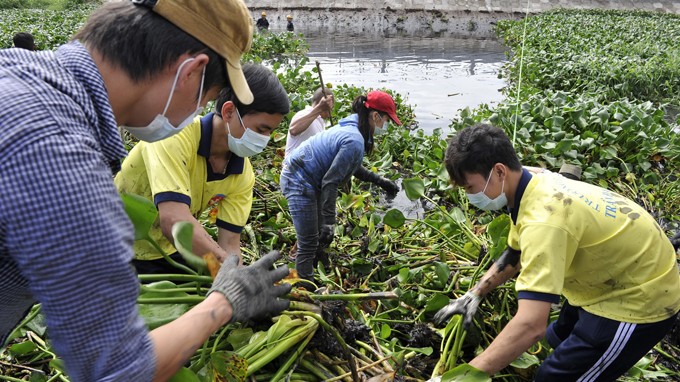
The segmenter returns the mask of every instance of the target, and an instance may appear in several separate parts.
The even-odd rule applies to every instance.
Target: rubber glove
[[[382,188],[387,194],[392,195],[396,194],[399,192],[399,188],[396,182],[393,181],[389,179],[382,177],[380,177],[382,178],[375,183],[375,184]]]
[[[455,314],[459,314],[463,315],[463,323],[465,330],[469,327],[476,312],[481,299],[478,295],[470,291],[468,291],[461,297],[452,301],[438,312],[434,317],[435,323],[441,325]]]
[[[330,245],[334,238],[335,232],[335,224],[323,224],[320,229],[319,236],[319,247],[322,248],[326,247]]]
[[[291,291],[291,285],[287,283],[275,286],[274,283],[280,281],[289,274],[289,269],[284,266],[272,270],[271,268],[275,261],[279,259],[280,255],[278,251],[272,251],[249,266],[243,267],[238,266],[239,256],[229,256],[222,265],[208,293],[218,292],[224,295],[232,307],[232,316],[230,322],[242,322],[259,316],[274,315],[289,307],[290,300],[279,298]]]

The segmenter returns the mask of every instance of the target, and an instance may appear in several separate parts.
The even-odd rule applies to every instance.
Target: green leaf
[[[34,343],[30,341],[18,343],[9,347],[9,352],[15,356],[21,356],[29,354],[38,349],[38,346]]]
[[[138,304],[139,312],[144,319],[147,326],[151,329],[156,328],[166,323],[174,320],[189,310],[189,304]],[[177,287],[172,281],[161,281],[159,282],[143,285],[139,296],[146,299],[153,298],[180,297],[185,297],[189,296],[186,292],[174,292],[171,290]]]
[[[423,311],[428,312],[434,312],[438,311],[449,303],[450,299],[446,296],[440,293],[436,293],[428,300]]]
[[[158,215],[158,212],[153,202],[139,195],[133,194],[120,194],[121,198],[123,202],[126,213],[132,222],[134,226],[135,240],[149,239],[149,232]]]
[[[468,364],[464,363],[464,364],[459,365],[443,374],[440,382],[486,382],[491,381],[491,378],[485,373]]]
[[[203,258],[193,253],[192,251],[193,231],[194,227],[192,223],[184,221],[173,224],[172,233],[175,247],[182,257],[191,268],[204,272],[207,272],[207,264]]]
[[[375,253],[377,250],[381,242],[378,239],[372,238],[369,243],[368,248],[368,249],[371,253]]]
[[[213,380],[229,382],[245,381],[247,373],[247,360],[232,352],[224,351],[218,351],[210,355],[210,367],[213,373]]]
[[[407,197],[411,200],[416,200],[424,195],[425,189],[424,183],[422,179],[418,178],[410,178],[402,180],[402,185],[405,191]]]
[[[383,223],[393,228],[398,228],[403,226],[406,220],[405,217],[401,211],[395,208],[390,210],[384,215],[383,219]]]
[[[187,368],[183,367],[172,377],[167,382],[201,382],[198,376],[194,372]]]
[[[253,335],[253,328],[241,328],[239,329],[234,329],[230,331],[227,337],[227,342],[231,345],[233,349],[237,350],[244,346],[248,344],[250,340]]]
[[[540,361],[537,356],[524,352],[523,354],[511,363],[511,367],[512,366],[519,369],[526,369],[532,366],[537,365],[541,362]]]
[[[436,276],[437,276],[437,286],[442,289],[447,285],[450,274],[450,270],[449,267],[445,262],[435,261],[433,264]]]
[[[381,338],[386,339],[390,338],[392,331],[391,327],[388,325],[384,323],[381,325],[380,336]]]

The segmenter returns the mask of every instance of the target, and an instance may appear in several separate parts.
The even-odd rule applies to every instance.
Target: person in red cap
[[[336,218],[335,206],[339,187],[360,169],[363,156],[372,151],[375,135],[385,132],[389,121],[402,125],[396,114],[396,105],[391,96],[383,91],[372,91],[365,95],[358,96],[352,103],[353,114],[340,120],[337,125],[310,138],[285,158],[280,178],[281,189],[288,202],[289,209],[297,235],[296,269],[300,277],[310,282],[314,282],[314,265],[319,260],[329,265],[324,257],[323,249],[331,243],[334,237]]]

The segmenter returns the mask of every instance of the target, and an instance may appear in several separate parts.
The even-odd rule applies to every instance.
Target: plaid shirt
[[[32,52],[21,49],[0,49],[0,347],[33,303],[39,302],[46,317],[50,339],[57,354],[64,359],[70,379],[74,381],[151,381],[155,368],[153,346],[136,306],[139,284],[131,267],[133,231],[112,181],[111,163],[119,162],[126,153],[121,141],[102,77],[87,50],[79,42],[71,42],[52,52]]]

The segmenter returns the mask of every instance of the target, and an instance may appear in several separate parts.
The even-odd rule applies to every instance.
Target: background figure
[[[193,252],[201,256],[211,253],[222,263],[229,255],[241,258],[240,234],[247,221],[251,207],[255,177],[248,157],[258,154],[268,143],[269,137],[289,111],[289,100],[285,90],[274,73],[263,65],[247,64],[242,69],[254,99],[253,103],[246,105],[238,101],[232,89],[224,87],[216,100],[214,112],[195,120],[180,133],[162,141],[150,143],[140,142],[131,150],[115,180],[119,192],[140,195],[154,202],[158,210],[159,217],[148,233],[174,262],[187,265],[173,244],[172,227],[177,221],[188,221],[194,225]],[[139,240],[134,243],[135,258],[132,263],[139,273],[177,273],[178,269],[171,264],[146,240]],[[217,242],[205,231],[197,217],[210,207],[210,218],[218,228]]]
[[[325,120],[330,118],[331,110],[333,109],[334,101],[333,95],[331,89],[319,87],[312,96],[312,107],[308,106],[304,109],[298,112],[293,116],[288,132],[285,152],[287,156],[309,138],[323,131],[326,123]],[[360,165],[356,170],[353,175],[361,180],[375,184],[383,189],[390,195],[396,194],[399,190],[397,184],[393,181],[378,175]]]
[[[35,44],[33,35],[27,32],[19,32],[14,35],[13,38],[14,47],[21,48],[33,51],[37,50],[37,46]]]
[[[293,21],[293,19],[292,15],[287,15],[287,28],[286,26],[287,31],[292,32],[294,31],[294,25],[292,19]]]
[[[281,190],[286,198],[296,231],[297,241],[296,269],[300,277],[312,282],[315,260],[319,255],[318,250],[330,244],[333,240],[336,220],[336,202],[339,187],[348,181],[361,165],[364,155],[372,150],[374,135],[384,131],[389,120],[401,124],[396,115],[396,106],[391,96],[383,91],[371,91],[365,96],[359,96],[353,101],[352,109],[355,113],[341,120],[338,125],[315,135],[285,157],[280,179]]]
[[[269,23],[267,19],[267,15],[265,11],[261,11],[261,17],[257,20],[256,25],[259,31],[268,30],[269,26]]]

